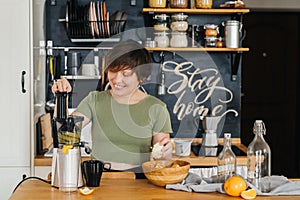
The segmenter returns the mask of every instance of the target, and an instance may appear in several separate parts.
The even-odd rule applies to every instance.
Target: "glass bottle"
[[[254,124],[253,131],[255,135],[254,139],[253,140],[249,145],[247,151],[247,169],[248,167],[247,179],[262,192],[269,192],[270,190],[271,185],[270,181],[271,171],[271,153],[269,145],[268,145],[264,139],[263,135],[265,135],[266,131],[265,126],[262,120],[256,120]]]
[[[236,157],[234,153],[231,148],[231,133],[225,133],[224,136],[224,141],[223,148],[219,155],[218,156],[218,176],[219,182],[225,182],[226,179],[234,175],[234,174],[236,170]]]

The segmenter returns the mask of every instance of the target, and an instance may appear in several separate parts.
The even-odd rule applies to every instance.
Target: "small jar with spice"
[[[222,37],[218,37],[217,39],[216,46],[218,48],[223,48],[224,46],[224,42]]]
[[[156,43],[157,47],[159,47],[164,48],[169,47],[169,42],[170,44],[169,37],[169,33],[168,33],[164,31],[162,32],[155,32],[154,35],[155,35],[154,40]]]
[[[208,9],[212,8],[213,0],[196,0],[195,4],[196,8],[204,9]]]
[[[204,27],[205,31],[205,35],[209,37],[216,37],[218,35],[219,31],[218,25],[214,24],[205,24]]]
[[[171,35],[170,46],[173,47],[186,47],[188,46],[188,42],[186,32],[180,32],[174,31],[171,33],[172,37]]]
[[[169,0],[170,2],[170,7],[173,8],[187,8],[188,6],[188,1],[190,0]]]
[[[205,39],[205,47],[216,47],[217,39],[217,37],[213,36],[206,36]]]
[[[178,14],[173,14],[171,17],[171,24],[170,26],[172,31],[187,31],[188,27],[188,23],[187,21],[188,15],[186,15],[182,13],[176,13]]]
[[[154,8],[165,8],[166,6],[166,4],[167,0],[149,0],[149,7]]]
[[[158,14],[154,16],[155,21],[154,28],[155,31],[165,31],[169,30],[169,18],[170,16],[166,14]]]

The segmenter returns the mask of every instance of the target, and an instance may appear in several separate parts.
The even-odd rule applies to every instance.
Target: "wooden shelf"
[[[231,14],[240,13],[245,14],[250,12],[250,10],[248,9],[192,9],[186,8],[188,9],[174,8],[143,8],[142,12],[145,13],[177,13],[202,14]]]
[[[179,51],[200,51],[217,52],[242,52],[249,51],[249,48],[218,48],[214,47],[210,48],[198,47],[193,47],[175,48],[171,47],[167,48],[161,48],[157,47],[153,48],[147,47],[146,49],[150,51],[168,51],[172,52]]]
[[[101,79],[101,76],[100,75],[96,76],[92,76],[78,75],[62,75],[64,76],[60,76],[65,78],[67,79],[82,80],[96,80]]]

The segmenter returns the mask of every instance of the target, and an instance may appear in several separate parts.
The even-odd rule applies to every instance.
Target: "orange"
[[[73,147],[73,145],[64,145],[62,149],[63,154],[68,154],[70,148],[71,150]]]
[[[254,189],[249,189],[245,191],[244,190],[241,194],[241,197],[248,200],[253,199],[255,198],[257,194],[256,195],[256,190]]]
[[[85,188],[80,188],[79,190],[82,195],[89,195],[93,193],[94,191],[94,189],[90,189],[87,187],[83,187]]]
[[[231,196],[240,196],[242,192],[246,190],[247,189],[247,185],[245,180],[242,177],[235,175],[226,180],[223,187],[224,187],[224,191],[227,192],[225,193]]]

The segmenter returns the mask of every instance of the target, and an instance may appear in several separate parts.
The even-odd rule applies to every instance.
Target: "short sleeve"
[[[79,104],[75,111],[80,113],[84,115],[89,119],[91,120],[92,116],[92,111],[94,103],[94,100],[92,99],[96,98],[94,96],[94,92],[90,92],[92,93],[88,93],[90,94],[84,98]]]
[[[150,112],[151,119],[153,120],[153,131],[156,132],[165,132],[172,133],[173,131],[171,125],[170,115],[165,104],[156,104],[151,107]]]

